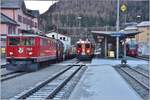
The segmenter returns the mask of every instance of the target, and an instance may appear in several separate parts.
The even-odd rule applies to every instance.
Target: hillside
[[[117,4],[116,0],[60,0],[60,2],[56,3],[52,6],[50,7],[48,11],[41,15],[39,21],[40,19],[40,28],[45,30],[46,31],[51,30],[53,26],[60,27],[79,27],[77,26],[86,27],[94,27],[111,26],[115,26],[116,22],[116,9]],[[149,16],[149,10],[148,12],[149,5],[149,1],[143,0],[136,0],[128,1],[122,0],[120,4],[126,4],[127,6],[127,11],[124,13],[121,12],[120,15],[120,23],[128,22],[133,21],[137,21],[148,20]],[[81,21],[78,19],[77,18],[78,16],[82,17]],[[139,15],[142,17],[138,19],[137,16],[137,15]]]
[[[94,41],[93,36],[94,35],[90,34],[90,30],[115,30],[116,20],[117,3],[116,1],[118,0],[59,0],[59,2],[50,7],[48,11],[41,15],[39,19],[40,23],[40,27],[43,31],[47,32],[58,28],[58,30],[60,33],[68,35],[72,37],[72,43],[74,44],[80,38],[84,39],[87,38],[91,41],[95,42]],[[123,27],[123,23],[128,22],[135,22],[133,21],[139,22],[143,20],[148,20],[149,16],[149,1],[137,0],[130,0],[132,1],[126,0],[121,0],[120,5],[124,3],[127,7],[127,11],[123,13],[121,11],[120,14],[120,23],[121,27]],[[138,15],[142,16],[140,17],[142,18],[137,18]],[[78,19],[78,17],[81,17],[81,19]]]

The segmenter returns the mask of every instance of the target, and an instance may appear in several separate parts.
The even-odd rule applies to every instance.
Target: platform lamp
[[[137,22],[140,22],[141,20],[141,16],[139,15],[135,16],[137,17]]]

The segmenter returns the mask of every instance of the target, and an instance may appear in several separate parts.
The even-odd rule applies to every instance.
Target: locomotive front
[[[76,45],[76,54],[78,59],[83,60],[88,60],[92,59],[94,52],[94,48],[91,42],[89,41],[81,41],[81,40],[77,42]]]
[[[21,35],[9,35],[8,37],[7,35],[6,50],[6,58],[8,63],[9,61],[9,63],[6,67],[7,70],[14,70],[18,71],[16,70],[22,71],[26,70],[28,66],[28,64],[32,64],[34,60],[34,59],[37,55],[38,49],[37,51],[36,44],[35,37],[34,37],[30,35],[23,36]],[[33,68],[38,65],[34,64],[33,66],[34,66]]]

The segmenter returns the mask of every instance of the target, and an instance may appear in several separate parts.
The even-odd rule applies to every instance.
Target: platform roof
[[[134,36],[139,33],[140,33],[140,31],[134,30],[122,30],[118,32],[116,31],[90,31],[93,33],[102,35],[107,36],[114,36],[116,34],[123,36]]]

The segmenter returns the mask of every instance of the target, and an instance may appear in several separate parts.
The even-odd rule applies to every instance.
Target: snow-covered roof
[[[137,27],[135,26],[128,26],[124,29],[125,31],[130,30],[137,30]]]
[[[144,21],[140,23],[136,26],[139,27],[143,27],[150,26],[150,21]]]

